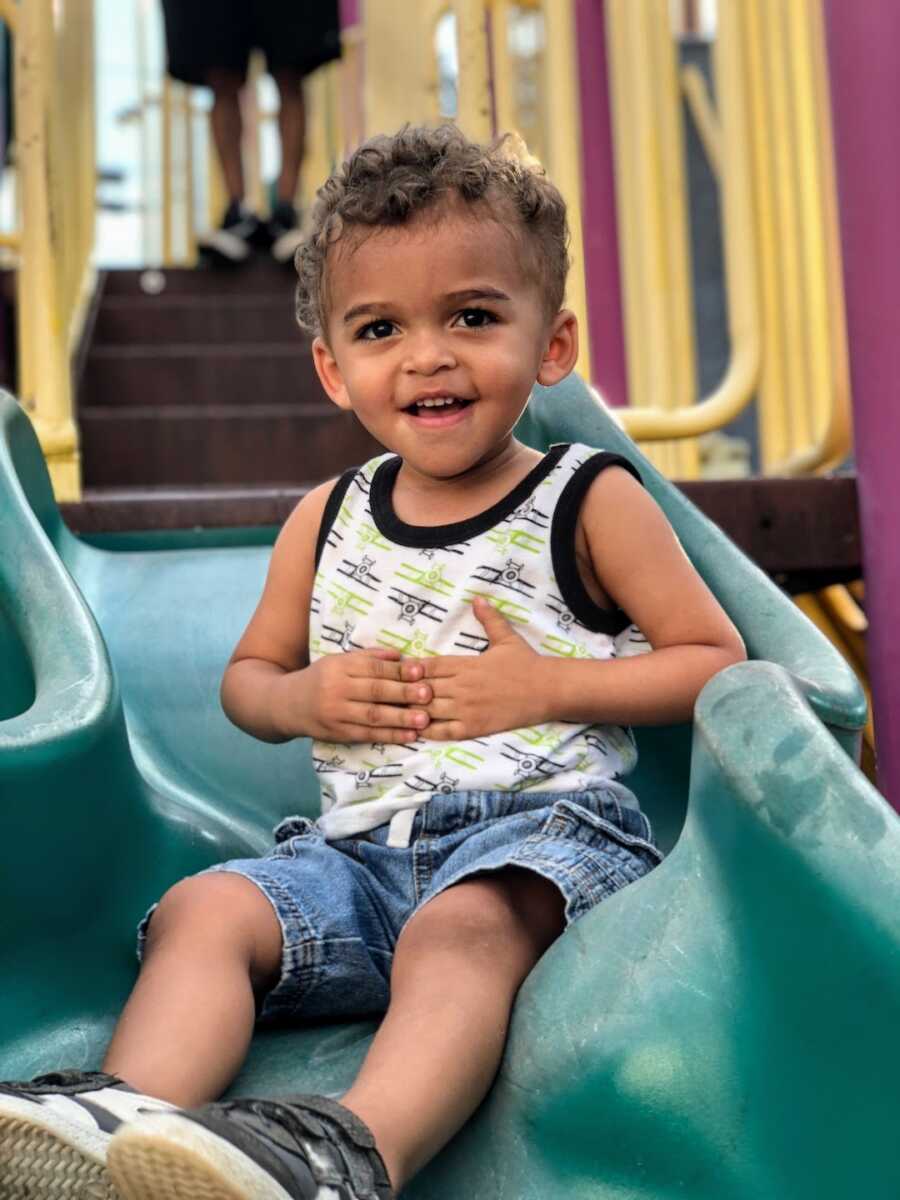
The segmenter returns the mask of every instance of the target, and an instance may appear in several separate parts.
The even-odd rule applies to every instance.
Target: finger
[[[457,718],[459,709],[458,703],[452,699],[435,697],[431,702],[426,705],[426,710],[432,722],[439,721],[446,721]]]
[[[363,654],[373,659],[397,662],[400,666],[400,673],[399,677],[408,682],[414,682],[424,677],[421,661],[414,659],[404,659],[399,651],[391,648],[376,647],[363,650]]]
[[[402,676],[402,664],[399,657],[383,658],[374,652],[367,650],[348,654],[348,674],[353,678],[376,679],[399,681]],[[397,653],[390,651],[391,656]]]
[[[370,731],[391,727],[402,729],[415,729],[420,731],[428,726],[430,719],[427,713],[422,709],[399,707],[373,702],[351,702],[347,705],[347,718],[349,722],[369,727]]]
[[[458,674],[460,669],[460,664],[466,663],[471,664],[472,656],[440,655],[423,660],[421,664],[423,671],[422,678],[429,681],[442,678],[450,678]]]
[[[354,678],[349,684],[349,699],[359,701],[366,701],[392,705],[427,705],[433,698],[433,692],[430,685],[420,683],[412,684],[389,680],[362,678]]]
[[[507,619],[488,601],[482,597],[475,597],[472,604],[474,614],[485,630],[492,645],[511,636],[519,636]]]
[[[367,743],[373,741],[373,729],[369,726],[353,724],[348,724],[339,727],[335,734],[334,740],[347,743]],[[379,728],[377,736],[378,742],[388,744],[405,744],[413,742],[422,735],[417,729],[385,728]]]
[[[445,720],[441,721],[434,721],[427,727],[427,738],[431,741],[461,741],[466,739],[468,735],[462,722],[458,720]]]

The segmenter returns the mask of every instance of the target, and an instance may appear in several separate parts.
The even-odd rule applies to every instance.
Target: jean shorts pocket
[[[664,856],[653,843],[649,823],[643,813],[637,810],[623,810],[624,819],[632,828],[628,829],[600,814],[567,798],[554,804],[554,813],[564,813],[569,820],[571,835],[590,841],[601,840],[605,842],[608,850],[618,849],[624,857],[636,856],[644,861],[649,869],[661,862]]]

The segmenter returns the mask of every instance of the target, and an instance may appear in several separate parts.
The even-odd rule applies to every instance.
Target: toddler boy
[[[629,725],[689,720],[697,693],[714,673],[744,656],[742,642],[625,459],[581,445],[555,446],[542,456],[511,434],[535,383],[550,387],[566,376],[577,359],[577,320],[562,304],[568,260],[564,203],[542,172],[511,157],[504,142],[484,148],[446,128],[407,130],[363,145],[322,188],[299,260],[298,317],[314,335],[313,356],[325,391],[340,408],[351,409],[390,453],[315,489],[297,506],[277,541],[262,598],[225,671],[221,702],[235,724],[267,742],[310,736],[324,804],[320,820],[288,819],[265,858],[224,863],[174,886],[141,926],[142,970],[107,1053],[102,1076],[60,1075],[6,1088],[0,1099],[0,1196],[25,1197],[9,1146],[37,1177],[92,1180],[98,1195],[138,1200],[221,1197],[233,1200],[382,1200],[395,1195],[465,1122],[487,1093],[500,1062],[513,1001],[525,976],[569,922],[651,869],[660,858],[637,800],[622,781],[637,761]],[[217,1102],[240,1069],[256,1022],[363,1014],[387,1012],[356,1080],[340,1101],[316,1096]]]

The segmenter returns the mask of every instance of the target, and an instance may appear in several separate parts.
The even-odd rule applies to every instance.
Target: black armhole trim
[[[359,468],[353,467],[344,472],[337,480],[330,494],[323,512],[320,524],[315,551],[315,565],[317,569],[329,534],[351,483]]]
[[[577,620],[589,630],[615,636],[631,625],[630,619],[622,610],[610,611],[597,605],[584,586],[578,571],[575,553],[575,538],[578,516],[586,494],[594,480],[602,471],[611,466],[622,466],[643,486],[641,477],[636,467],[623,456],[604,451],[593,456],[579,466],[561,493],[554,515],[551,536],[551,552],[553,567],[562,598]]]

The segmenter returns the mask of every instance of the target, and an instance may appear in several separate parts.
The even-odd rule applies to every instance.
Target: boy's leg
[[[66,1200],[90,1196],[105,1200],[119,1197],[107,1173],[107,1149],[116,1128],[140,1115],[171,1108],[165,1101],[191,1105],[216,1097],[226,1086],[244,1058],[254,1019],[254,989],[268,989],[280,976],[281,930],[270,904],[254,885],[237,875],[222,873],[187,879],[164,896],[151,922],[144,967],[113,1038],[103,1073],[67,1071],[23,1083],[0,1084],[0,1198],[11,1200],[50,1195]]]
[[[391,977],[391,1005],[356,1081],[339,1105],[321,1097],[286,1097],[282,1100],[249,1099],[138,1119],[115,1137],[110,1152],[111,1173],[126,1200],[155,1200],[164,1182],[167,1197],[227,1194],[241,1200],[281,1200],[337,1194],[352,1200],[388,1200],[453,1136],[480,1103],[492,1083],[503,1052],[511,1007],[520,983],[564,926],[563,899],[554,886],[526,870],[510,868],[459,883],[428,902],[406,925],[398,941]]]
[[[560,892],[541,876],[524,870],[509,869],[458,883],[429,902],[411,918],[398,940],[391,979],[391,1005],[358,1076],[341,1102],[369,1126],[397,1191],[449,1140],[475,1110],[490,1087],[501,1060],[514,998],[526,975],[564,928],[564,904]]]
[[[221,1095],[241,1066],[251,1039],[255,1017],[255,993],[269,990],[277,981],[281,972],[282,932],[271,904],[254,884],[237,874],[222,872],[189,878],[174,886],[162,899],[150,923],[142,971],[117,1026],[103,1064],[103,1072],[120,1077],[138,1091],[186,1108],[204,1103]]]

